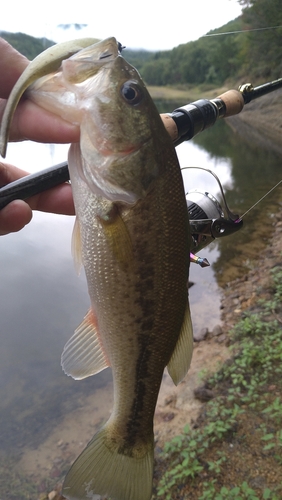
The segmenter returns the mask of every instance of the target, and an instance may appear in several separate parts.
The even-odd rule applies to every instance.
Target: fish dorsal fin
[[[97,325],[97,321],[91,309],[90,309],[86,316],[73,335],[66,344],[62,353],[61,362],[62,367],[65,373],[77,380],[83,379],[98,373],[109,366],[98,332]]]
[[[185,376],[189,368],[191,362],[193,349],[193,333],[190,310],[189,303],[187,303],[184,319],[179,337],[176,345],[167,367],[170,375],[175,385],[178,385]]]
[[[78,275],[80,274],[82,263],[82,251],[81,238],[79,222],[77,217],[76,217],[73,229],[71,246],[71,250],[72,256],[74,260],[75,269]]]
[[[5,158],[10,126],[15,110],[20,99],[26,89],[35,81],[39,78],[58,70],[62,61],[68,58],[82,49],[95,43],[98,39],[90,38],[85,38],[83,39],[73,40],[61,43],[50,47],[36,57],[26,68],[19,78],[12,90],[8,99],[2,119],[1,125],[0,142],[0,155]]]

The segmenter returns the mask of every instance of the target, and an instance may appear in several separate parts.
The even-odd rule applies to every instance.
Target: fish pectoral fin
[[[61,364],[64,372],[75,379],[80,380],[98,373],[108,367],[109,363],[106,357],[98,332],[97,325],[97,321],[91,308],[73,335],[65,345],[61,358]]]
[[[193,331],[189,303],[187,303],[184,319],[179,337],[176,345],[169,362],[167,366],[169,373],[175,385],[178,385],[183,379],[187,373],[191,362],[193,350]]]
[[[140,457],[136,457],[124,454],[119,449],[118,445],[108,438],[107,423],[94,437],[76,460],[67,474],[63,486],[63,495],[70,500],[92,498],[111,498],[117,500],[150,500],[152,495],[153,465],[154,465],[153,448],[153,438],[148,444]]]
[[[127,266],[131,262],[133,258],[133,250],[132,241],[126,225],[120,213],[118,208],[115,204],[111,204],[111,208],[105,216],[97,216],[103,228],[106,238],[113,253],[118,263],[123,267]]]
[[[71,250],[72,255],[74,260],[75,269],[78,275],[79,275],[81,270],[82,264],[82,251],[81,238],[79,222],[77,217],[76,217],[72,235]]]

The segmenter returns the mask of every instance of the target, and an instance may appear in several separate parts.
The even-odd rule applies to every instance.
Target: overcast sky
[[[0,30],[26,33],[36,37],[46,37],[58,42],[80,37],[89,36],[102,39],[114,35],[121,43],[129,48],[144,48],[150,50],[163,50],[170,49],[182,43],[197,39],[211,30],[219,27],[240,15],[241,7],[237,0],[180,0],[174,1],[144,0],[140,1],[112,0],[80,0],[76,2],[61,0],[49,0],[42,2],[31,0],[7,0],[2,7],[0,19]],[[73,28],[67,29],[58,28],[59,24],[88,24],[87,28],[77,31]]]

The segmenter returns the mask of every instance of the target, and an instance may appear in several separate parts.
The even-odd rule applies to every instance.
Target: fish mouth
[[[115,49],[117,45],[117,48],[118,54],[116,53],[116,49],[114,54],[112,50],[111,54],[106,51],[100,55],[99,60],[105,59],[109,57],[116,57],[116,56],[121,54],[122,50],[126,47],[122,45],[122,44],[115,39],[113,38],[107,39],[111,41],[111,43],[115,44],[116,41],[116,44]]]
[[[99,60],[102,60],[107,58],[110,57],[114,56],[114,54],[112,52],[110,53],[105,52],[103,53],[99,56]]]

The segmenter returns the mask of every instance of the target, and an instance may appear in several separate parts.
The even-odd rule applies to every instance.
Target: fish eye
[[[127,81],[122,85],[121,90],[121,94],[124,99],[128,104],[135,105],[139,104],[143,98],[143,94],[140,88],[135,82],[131,81]]]

